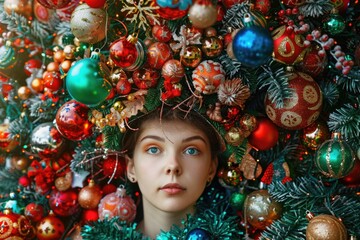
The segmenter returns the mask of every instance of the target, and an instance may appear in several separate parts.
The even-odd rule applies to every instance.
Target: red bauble
[[[323,56],[319,56],[318,51],[320,50],[316,47],[312,47],[309,52],[305,55],[303,60],[300,64],[300,69],[304,72],[314,77],[318,76],[325,68],[327,64],[327,56],[325,53]]]
[[[69,4],[66,6],[60,9],[57,9],[56,12],[57,16],[59,17],[61,21],[68,22],[72,21],[71,20],[71,16],[76,7],[80,4],[80,0],[71,0]]]
[[[155,69],[149,68],[142,68],[133,72],[132,78],[136,86],[141,89],[148,89],[156,86],[157,83],[160,76],[159,72]]]
[[[39,222],[44,216],[44,208],[42,205],[34,203],[29,203],[25,208],[24,214],[27,218],[33,222]]]
[[[43,79],[44,87],[45,87],[52,92],[58,91],[63,85],[63,80],[62,80],[60,72],[54,71],[51,72],[47,71],[43,73]]]
[[[319,116],[322,109],[322,101],[323,99],[321,89],[311,76],[301,72],[292,72],[289,78],[289,86],[293,91],[293,96],[289,99],[285,99],[283,108],[276,108],[276,105],[270,100],[268,94],[265,98],[265,108],[267,116],[277,125],[282,128],[292,130],[297,130],[305,128],[314,122]]]
[[[56,117],[56,126],[61,135],[68,139],[75,141],[79,141],[84,139],[92,135],[92,130],[93,124],[88,118],[89,107],[84,104],[78,102],[74,100],[70,100],[60,107],[57,112]]]
[[[104,6],[106,2],[106,0],[85,0],[85,3],[89,5],[92,8],[100,8],[104,7]]]
[[[340,179],[340,182],[349,187],[353,187],[360,186],[360,160],[358,159],[356,159],[354,163],[354,166],[350,173],[344,177]]]
[[[62,236],[65,230],[65,227],[62,221],[56,217],[52,214],[51,214],[41,219],[36,228],[38,230],[37,231],[36,235],[38,240],[56,240],[61,239]]]
[[[89,209],[93,209],[97,207],[102,197],[102,193],[100,188],[99,186],[95,184],[94,180],[90,180],[89,185],[82,188],[79,193],[78,196],[78,200],[79,204],[82,208]]]
[[[78,202],[77,200],[78,196],[77,192],[73,189],[61,192],[55,189],[50,193],[49,204],[51,209],[56,215],[64,217],[69,216],[70,216],[76,212],[79,208]]]
[[[236,4],[238,4],[244,2],[244,0],[223,0],[221,1],[224,6],[228,9],[229,9]]]
[[[254,131],[249,135],[248,140],[251,145],[255,148],[259,150],[267,150],[271,148],[276,145],[279,137],[279,133],[277,128],[275,124],[270,120],[269,119],[264,117],[261,117],[257,119],[257,125]]]
[[[265,15],[270,11],[271,7],[271,0],[256,0],[255,5],[255,9],[262,13],[264,15]]]
[[[158,7],[158,9],[156,9],[156,13],[162,18],[168,20],[174,20],[179,19],[183,17],[188,13],[188,9],[184,10],[181,10],[177,8],[164,7],[160,7],[156,2],[156,0],[153,0],[153,6],[159,6]]]
[[[272,35],[274,48],[273,56],[275,60],[285,64],[292,65],[301,62],[307,52],[308,48],[304,44],[304,37],[299,34],[295,34],[295,32],[291,30],[287,30],[287,26],[283,25],[272,31]]]
[[[157,69],[161,69],[165,62],[173,58],[173,54],[171,49],[169,45],[165,43],[159,42],[155,42],[149,46],[147,53],[147,63],[148,63],[150,67]]]
[[[290,7],[298,7],[305,3],[305,0],[283,0],[282,3]]]
[[[162,68],[162,75],[165,81],[169,81],[171,83],[177,83],[184,77],[185,73],[185,72],[184,68],[179,60],[172,59],[165,62],[165,63]]]
[[[18,181],[19,185],[23,187],[26,187],[30,186],[31,182],[31,180],[25,175],[23,176],[21,176]]]
[[[117,188],[115,185],[111,184],[107,184],[103,186],[102,189],[103,195],[105,195],[115,192]]]
[[[19,214],[14,213],[10,211],[12,210],[7,209],[2,213],[0,213],[0,239],[33,239],[35,235],[35,231],[29,220],[25,217]]]
[[[129,79],[121,79],[117,82],[116,86],[116,90],[118,94],[122,95],[126,95],[130,93],[131,91],[131,83],[127,80]]]
[[[126,166],[125,158],[118,156],[111,155],[104,159],[102,168],[103,170],[103,174],[108,177],[119,178],[119,177],[123,177],[125,172]]]
[[[42,65],[42,62],[40,60],[36,59],[31,59],[27,61],[24,64],[24,70],[26,75],[29,76],[37,69],[40,69]]]
[[[0,126],[0,149],[4,151],[9,152],[13,151],[19,144],[19,142],[15,139],[11,139],[10,136],[9,126],[11,126],[7,123],[1,123]]]
[[[152,34],[155,39],[160,42],[166,42],[170,41],[172,37],[172,33],[170,29],[167,25],[154,25],[152,28]]]
[[[97,208],[95,209],[87,209],[83,210],[82,215],[82,220],[85,224],[86,223],[93,221],[97,221],[99,218],[99,216]]]
[[[47,8],[53,9],[57,9],[65,7],[70,1],[71,0],[37,0],[40,4]]]

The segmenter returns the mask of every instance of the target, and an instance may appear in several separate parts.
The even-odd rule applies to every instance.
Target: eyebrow
[[[165,142],[165,139],[161,137],[154,135],[146,135],[148,136],[144,136],[140,141],[141,142],[147,139],[153,139],[158,141]]]
[[[204,142],[206,144],[207,144],[206,140],[202,137],[197,135],[195,136],[193,136],[182,140],[183,144],[185,142],[189,142],[195,140],[200,140]]]
[[[195,135],[197,136],[192,136],[182,140],[183,143],[188,142],[195,140],[200,140],[202,141],[206,144],[207,143],[205,139],[203,137],[199,136]],[[158,141],[165,142],[165,138],[160,137],[155,135],[146,135],[148,136],[144,136],[140,141],[141,142],[147,139],[153,139]]]

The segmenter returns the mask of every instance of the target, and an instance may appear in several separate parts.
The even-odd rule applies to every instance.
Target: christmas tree
[[[19,239],[143,239],[133,223],[141,196],[138,189],[126,180],[124,151],[122,141],[124,133],[132,130],[129,121],[144,113],[165,105],[178,106],[187,105],[205,114],[226,141],[226,151],[222,154],[216,181],[198,202],[198,207],[204,213],[196,217],[189,216],[182,226],[175,226],[168,232],[162,232],[158,239],[360,239],[360,100],[357,95],[360,91],[360,3],[353,0],[285,0],[281,1],[205,0],[184,1],[144,0],[0,0],[0,114],[0,240],[15,237]],[[111,212],[111,218],[104,218],[104,211]]]

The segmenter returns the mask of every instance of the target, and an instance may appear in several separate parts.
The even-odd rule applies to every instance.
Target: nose
[[[176,154],[172,154],[167,160],[166,163],[165,171],[167,175],[174,175],[178,176],[182,174],[182,170],[181,165],[178,158],[177,158]]]

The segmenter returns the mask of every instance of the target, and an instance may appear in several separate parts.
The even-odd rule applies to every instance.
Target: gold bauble
[[[211,36],[213,37],[207,37],[203,39],[202,44],[202,50],[205,56],[210,57],[215,57],[220,55],[223,49],[223,43],[221,39],[215,36]]]
[[[326,122],[322,121],[316,121],[309,126],[303,129],[302,130],[301,140],[304,146],[312,150],[316,150],[322,143],[329,139],[330,139],[330,132]]]
[[[66,73],[68,72],[72,65],[72,62],[70,60],[66,60],[64,61],[60,64],[60,68]]]
[[[32,1],[30,0],[5,0],[3,6],[4,10],[10,15],[14,12],[27,18],[33,17],[32,16]]]
[[[59,71],[59,62],[51,62],[47,65],[46,70],[46,71],[51,72],[55,71]]]
[[[55,52],[54,52],[53,56],[53,60],[58,63],[60,63],[64,61],[65,59],[65,55],[63,50],[60,49],[58,50]]]
[[[267,190],[258,190],[250,193],[247,197],[244,204],[244,214],[247,222],[254,227],[258,229],[263,230],[268,226],[272,224],[273,221],[279,219],[282,213],[282,205],[279,203],[273,200]]]
[[[64,177],[58,177],[55,181],[55,187],[60,191],[65,191],[67,190],[71,187],[72,183],[72,175],[69,171]]]
[[[44,91],[44,86],[43,79],[41,78],[34,78],[31,82],[31,87],[35,92],[40,93]]]
[[[344,225],[340,220],[335,217],[331,215],[322,214],[311,218],[306,230],[306,239],[309,240],[346,240],[348,239],[347,235],[347,231]]]
[[[225,135],[225,139],[227,143],[233,146],[239,146],[243,141],[245,137],[243,135],[241,129],[236,127],[233,127],[229,129],[229,130]]]
[[[78,196],[78,201],[81,207],[85,208],[86,209],[92,209],[97,208],[100,201],[102,197],[102,193],[100,188],[99,186],[95,184],[94,180],[90,180],[89,185],[82,188],[79,193]]]
[[[184,65],[182,66],[193,68],[197,67],[200,63],[202,59],[202,53],[200,49],[196,46],[187,46],[185,50],[182,56],[181,55],[180,62]]]
[[[257,125],[256,124],[256,117],[252,115],[248,114],[244,114],[241,118],[239,122],[241,127],[244,131],[245,138],[246,137],[248,137],[250,135],[252,131],[254,131]]]
[[[21,171],[24,170],[28,169],[27,168],[30,164],[30,160],[27,158],[23,156],[16,156],[16,155],[11,158],[11,163],[14,168]]]
[[[76,46],[72,45],[66,45],[63,50],[65,57],[65,58],[70,60],[75,58]]]
[[[113,107],[116,111],[121,112],[123,110],[125,106],[124,105],[121,101],[116,101],[113,105]]]
[[[18,95],[21,100],[25,100],[29,98],[30,97],[32,93],[30,88],[26,86],[21,86],[18,90]]]
[[[0,123],[0,149],[4,150],[2,151],[10,152],[16,148],[19,144],[19,142],[14,138],[15,139],[10,138],[9,126],[10,125],[6,123],[2,123],[1,125]]]

